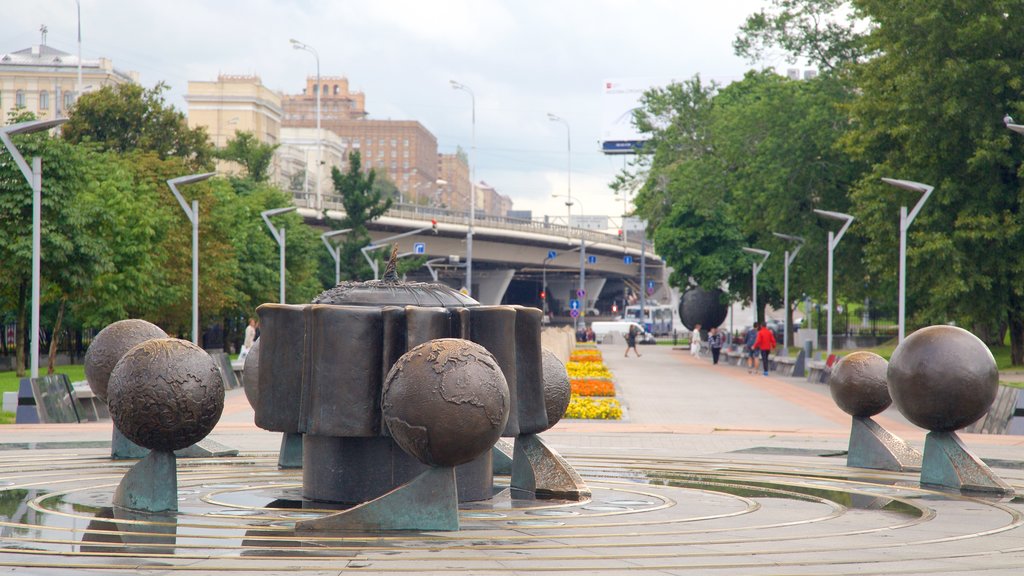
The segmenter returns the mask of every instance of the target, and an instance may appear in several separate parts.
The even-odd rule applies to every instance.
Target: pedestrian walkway
[[[448,533],[295,533],[294,521],[330,513],[300,499],[301,470],[277,470],[275,457],[281,435],[258,430],[241,389],[229,392],[223,416],[211,438],[241,451],[238,457],[178,461],[179,514],[159,516],[134,514],[109,507],[111,494],[130,463],[109,460],[110,424],[4,426],[0,454],[0,567],[27,574],[110,573],[176,574],[253,573],[345,574],[623,574],[1019,574],[1024,560],[1024,505],[1018,499],[977,497],[919,487],[916,475],[848,468],[844,461],[851,419],[833,406],[826,386],[719,366],[668,347],[642,346],[642,358],[623,358],[621,346],[601,346],[627,413],[623,421],[563,421],[543,436],[581,472],[594,495],[588,501],[515,500],[504,491],[490,501],[462,505],[460,531]],[[964,441],[1020,492],[1024,492],[1024,438],[964,434]],[[920,447],[925,433],[889,410],[878,421]]]

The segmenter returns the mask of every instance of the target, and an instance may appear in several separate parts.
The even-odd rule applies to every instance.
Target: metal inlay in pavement
[[[1017,570],[1024,560],[1024,501],[1019,498],[994,499],[921,489],[914,475],[849,469],[840,458],[775,457],[734,455],[729,459],[569,457],[594,492],[590,501],[518,500],[502,489],[489,501],[463,505],[460,531],[448,533],[295,533],[294,522],[334,512],[301,501],[301,471],[276,469],[276,455],[245,455],[230,458],[178,460],[179,512],[175,514],[142,514],[111,508],[112,493],[131,462],[110,461],[99,448],[71,451],[0,451],[0,565],[42,574],[89,570],[97,572],[255,572],[504,573],[617,573],[631,571],[665,574],[693,573],[752,574],[939,573]],[[1019,490],[1024,484],[1020,478],[1009,479]]]

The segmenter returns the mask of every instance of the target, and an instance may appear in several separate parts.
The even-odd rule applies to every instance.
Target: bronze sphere
[[[880,413],[892,404],[886,377],[888,361],[876,354],[866,351],[856,351],[842,358],[833,368],[829,381],[829,386],[832,397],[838,406],[845,412],[855,417],[870,417]]]
[[[85,374],[89,385],[94,394],[102,400],[106,400],[108,383],[112,371],[117,363],[125,353],[136,345],[149,340],[169,337],[164,331],[150,322],[139,319],[129,319],[115,322],[102,329],[94,338],[87,351],[84,361]]]
[[[549,429],[553,427],[564,415],[570,401],[571,389],[570,382],[565,365],[549,350],[542,348],[543,356],[544,399]]]
[[[417,346],[399,358],[388,374],[383,387],[382,404],[383,416],[392,436],[402,449],[425,464],[435,466],[455,466],[472,460],[491,448],[501,435],[509,416],[510,394],[505,378],[492,354],[483,347],[467,340],[446,338],[432,340]]]
[[[887,375],[891,395],[899,411],[915,425],[933,431],[955,431],[976,421],[986,413],[994,400],[998,387],[998,371],[994,358],[985,344],[970,332],[954,326],[939,325],[921,329],[908,336],[895,350],[890,360]]]

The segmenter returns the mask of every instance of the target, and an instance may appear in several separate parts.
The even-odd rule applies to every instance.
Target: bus
[[[630,305],[625,308],[624,319],[638,322],[644,326],[648,332],[656,336],[668,335],[672,333],[673,329],[673,310],[671,306],[650,304],[644,307],[644,317],[641,321],[640,305]]]

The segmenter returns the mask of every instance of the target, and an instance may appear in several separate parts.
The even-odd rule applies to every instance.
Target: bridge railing
[[[505,217],[478,212],[475,215],[475,225],[501,229],[564,236],[575,239],[583,239],[590,242],[623,243],[615,234],[599,231],[567,226],[563,224],[549,221],[546,217],[530,220]],[[469,225],[469,212],[409,203],[394,203],[386,214],[391,217],[421,220],[436,220],[441,223]],[[335,210],[344,210],[340,195],[328,195],[324,197],[324,208]],[[309,193],[293,192],[295,203],[301,206],[312,207],[313,195]],[[625,244],[638,249],[641,243],[628,239]]]

